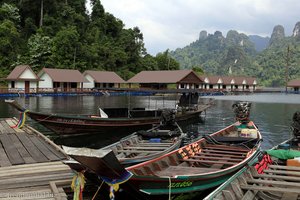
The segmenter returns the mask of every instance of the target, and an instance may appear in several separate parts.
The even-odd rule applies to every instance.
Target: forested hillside
[[[141,70],[179,69],[179,64],[173,59],[169,57],[168,51],[159,54],[154,57],[148,54],[146,49],[144,48],[143,35],[137,26],[126,30],[122,21],[116,18],[111,14],[107,13],[99,0],[91,0],[92,11],[89,15],[85,6],[86,0],[2,0],[0,6],[0,78],[4,78],[17,64],[28,64],[32,66],[34,71],[38,72],[42,67],[79,69],[82,72],[88,69],[115,71],[125,79],[129,78]]]
[[[215,75],[244,75],[258,77],[260,85],[280,87],[285,85],[285,80],[286,66],[288,66],[288,76],[289,80],[296,78],[300,78],[300,21],[295,26],[292,36],[285,36],[284,27],[282,26],[275,26],[268,45],[263,51],[257,51],[247,35],[239,33],[236,31],[232,30],[227,33],[225,38],[220,31],[217,31],[213,34],[209,34],[205,31],[201,31],[198,40],[183,48],[179,48],[174,51],[170,52],[171,56],[180,63],[181,68],[186,68],[201,67],[205,73]]]
[[[42,67],[78,69],[82,72],[86,70],[101,70],[114,71],[126,79],[143,70],[156,70],[190,68],[212,75],[244,75],[257,77],[260,84],[267,86],[283,86],[285,82],[286,65],[290,66],[288,71],[289,79],[300,78],[300,21],[295,26],[292,36],[285,36],[284,26],[275,26],[266,49],[265,44],[260,48],[255,47],[247,35],[231,30],[224,37],[220,31],[210,34],[205,31],[201,32],[198,40],[183,48],[171,52],[167,50],[154,56],[148,54],[144,46],[143,35],[138,27],[126,29],[124,23],[111,14],[107,13],[99,0],[91,0],[91,13],[87,12],[85,5],[87,0],[2,0],[0,6],[0,78],[5,78],[17,64],[28,64],[32,66],[34,71],[38,72]]]

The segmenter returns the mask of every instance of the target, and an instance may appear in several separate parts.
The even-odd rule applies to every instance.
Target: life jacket
[[[267,154],[265,154],[262,158],[260,162],[255,165],[255,168],[259,174],[265,173],[264,172],[264,170],[269,168],[269,164],[272,164],[272,160],[270,156]]]

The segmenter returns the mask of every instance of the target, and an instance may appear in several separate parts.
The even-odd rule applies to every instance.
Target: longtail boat
[[[150,129],[155,124],[159,124],[164,112],[175,110],[173,109],[166,110],[166,109],[153,110],[139,109],[128,110],[127,108],[110,108],[101,110],[99,115],[85,115],[45,113],[31,111],[21,106],[14,100],[4,100],[8,103],[22,113],[26,113],[29,117],[51,130],[60,135],[77,135],[82,134],[103,133],[121,130],[123,131],[132,132],[144,129]],[[191,107],[183,109],[179,109],[174,112],[175,119],[178,123],[187,121],[190,119],[197,118],[204,111],[211,106],[211,102],[204,105],[195,105]],[[100,113],[104,113],[104,117]]]
[[[239,199],[256,200],[282,200],[286,199],[291,200],[296,200],[300,198],[300,142],[300,112],[294,114],[294,120],[296,115],[297,121],[293,123],[292,127],[295,136],[275,146],[269,150],[263,151],[248,165],[244,167],[234,175],[212,192],[208,196],[203,199],[208,200],[235,200]],[[298,127],[294,127],[295,124]]]
[[[99,150],[112,150],[115,155],[121,164],[127,166],[133,165],[139,163],[150,160],[165,154],[179,148],[181,146],[183,138],[185,137],[185,134],[176,122],[171,125],[160,125],[146,131],[141,130],[133,133],[132,134],[121,139],[117,142],[104,147]],[[86,148],[78,148],[63,146],[65,152],[75,151],[79,151],[88,152],[93,150]],[[77,171],[78,168],[81,169],[78,165],[80,163],[75,163],[69,160],[64,162]]]
[[[260,151],[262,137],[254,122],[246,118],[249,117],[247,109],[240,109],[244,114],[238,116],[239,121],[225,128],[162,156],[130,167],[124,168],[113,155],[113,152],[108,150],[95,153],[84,154],[83,152],[67,152],[67,154],[95,173],[99,177],[110,185],[122,183],[119,187],[126,189],[135,188],[135,191],[145,196],[154,195],[169,195],[202,191],[220,185],[254,158]]]

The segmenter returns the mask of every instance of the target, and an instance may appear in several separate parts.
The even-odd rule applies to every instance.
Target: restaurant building
[[[203,82],[199,76],[192,70],[163,70],[159,71],[142,71],[140,72],[126,82],[128,83],[130,88],[131,88],[133,84],[137,84],[139,88],[158,89],[166,89],[170,88],[175,89],[199,89],[201,85]]]

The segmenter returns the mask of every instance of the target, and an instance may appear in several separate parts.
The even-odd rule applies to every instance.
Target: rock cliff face
[[[282,40],[285,38],[285,34],[284,27],[282,25],[278,25],[274,27],[271,37],[269,44],[269,46],[271,46],[277,44]]]
[[[298,40],[300,40],[300,22],[297,22],[293,30],[293,35],[292,36],[296,38]]]
[[[255,44],[255,47],[256,51],[260,52],[268,47],[269,41],[270,41],[270,37],[264,37],[256,35],[250,35],[248,36],[250,41]]]
[[[247,42],[248,38],[249,37],[244,34],[240,33],[238,33],[238,32],[234,30],[230,30],[230,32],[229,30],[226,36],[226,42],[230,45],[235,45],[244,46],[244,43]]]
[[[205,40],[207,37],[208,36],[207,31],[204,30],[200,32],[199,36],[199,40]]]

